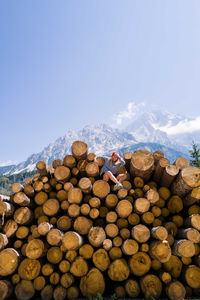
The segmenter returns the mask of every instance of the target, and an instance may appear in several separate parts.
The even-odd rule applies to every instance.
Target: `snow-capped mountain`
[[[0,167],[0,174],[8,175],[15,174],[19,173],[23,171],[33,171],[35,168],[36,162],[41,160],[45,161],[47,165],[51,164],[54,159],[61,158],[61,159],[66,155],[71,153],[71,147],[72,143],[76,140],[81,140],[87,143],[89,148],[89,152],[93,152],[98,155],[102,155],[106,153],[111,149],[117,149],[136,143],[136,141],[133,135],[126,132],[115,129],[105,124],[101,124],[97,126],[92,125],[84,127],[82,130],[77,131],[71,130],[67,132],[64,136],[59,138],[54,142],[45,147],[44,150],[39,153],[31,155],[27,160],[17,165],[4,167]]]

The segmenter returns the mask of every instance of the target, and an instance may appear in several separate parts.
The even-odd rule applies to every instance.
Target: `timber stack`
[[[127,170],[127,178],[123,183],[123,188],[116,192],[113,189],[114,183],[103,181],[100,171],[105,161],[101,156],[94,162],[95,153],[88,153],[88,147],[86,143],[76,140],[72,145],[72,154],[53,161],[51,166],[47,167],[44,161],[37,162],[38,173],[31,178],[27,178],[24,187],[18,183],[13,184],[12,189],[13,193],[9,202],[1,199],[0,208],[0,300],[9,299],[27,300],[36,298],[44,300],[57,299],[75,299],[83,297],[92,297],[97,295],[110,296],[114,294],[119,298],[166,298],[174,300],[180,300],[190,296],[200,297],[200,210],[199,204],[200,194],[200,169],[193,166],[184,158],[178,158],[172,165],[160,150],[152,154],[145,150],[138,150],[133,153],[128,152],[124,153],[125,166],[121,167],[118,171],[123,173]]]

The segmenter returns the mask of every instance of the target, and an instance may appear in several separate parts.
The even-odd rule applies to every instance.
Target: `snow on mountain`
[[[76,140],[80,140],[84,141],[88,144],[89,152],[94,152],[98,155],[102,155],[107,152],[111,149],[118,149],[126,145],[130,145],[137,142],[136,141],[132,134],[122,131],[113,128],[105,124],[101,124],[97,126],[93,125],[86,126],[81,130],[77,131],[71,130],[67,132],[64,136],[59,138],[54,142],[49,144],[44,150],[39,153],[31,155],[27,160],[17,165],[12,166],[7,169],[4,167],[0,168],[0,174],[8,175],[15,174],[19,173],[23,171],[33,171],[35,167],[37,161],[41,160],[45,161],[47,165],[51,164],[54,159],[61,158],[61,159],[66,155],[71,153],[71,147],[72,143]]]

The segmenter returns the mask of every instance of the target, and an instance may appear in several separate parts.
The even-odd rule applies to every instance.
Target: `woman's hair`
[[[118,160],[114,162],[112,158],[112,156],[111,156],[108,158],[110,166],[114,165],[112,164],[118,165],[120,162],[119,158]]]

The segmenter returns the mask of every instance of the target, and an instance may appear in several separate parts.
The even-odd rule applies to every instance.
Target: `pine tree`
[[[192,141],[192,150],[189,150],[191,158],[190,163],[191,161],[191,165],[198,167],[200,167],[200,148],[199,150],[197,143],[196,145],[194,141]]]

